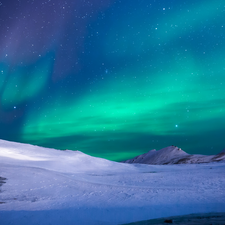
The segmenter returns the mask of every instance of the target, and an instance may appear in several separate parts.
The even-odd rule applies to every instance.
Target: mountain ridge
[[[184,151],[180,148],[172,145],[157,151],[155,149],[151,150],[148,152],[137,156],[131,159],[125,160],[121,162],[124,163],[131,163],[129,164],[136,163],[144,164],[157,165],[178,164],[191,164],[206,163],[224,161],[225,163],[225,149],[223,150],[219,153],[215,155],[207,155],[193,154],[189,154]]]

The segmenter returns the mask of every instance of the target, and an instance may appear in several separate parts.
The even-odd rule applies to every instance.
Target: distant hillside
[[[204,155],[194,154],[192,155],[187,153],[180,148],[179,148],[175,146],[169,146],[167,147],[157,151],[155,149],[141,155],[139,155],[131,159],[126,160],[121,162],[126,163],[132,163],[149,164],[156,165],[175,164],[187,164],[204,163],[215,162],[224,161],[225,163],[225,149],[216,155]]]

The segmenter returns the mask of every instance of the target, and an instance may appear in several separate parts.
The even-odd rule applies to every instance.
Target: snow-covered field
[[[6,183],[0,182],[0,225],[11,224],[52,224],[56,225],[63,224],[121,224],[150,219],[195,213],[225,212],[225,163],[220,162],[205,164],[163,165],[147,165],[118,163],[99,158],[92,157],[78,151],[63,151],[16,143],[0,140],[0,176]]]

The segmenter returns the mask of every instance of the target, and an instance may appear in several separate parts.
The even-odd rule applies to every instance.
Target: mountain
[[[167,147],[157,151],[155,149],[141,155],[139,155],[131,159],[129,159],[122,162],[125,163],[130,163],[130,164],[134,163],[147,164],[155,165],[176,164],[192,164],[207,163],[214,162],[225,161],[225,149],[216,155],[204,155],[194,154],[192,155],[187,153],[180,148],[179,148],[175,146],[169,146]]]

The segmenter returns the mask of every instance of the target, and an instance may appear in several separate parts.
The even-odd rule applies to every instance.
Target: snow
[[[196,154],[192,155],[188,154],[182,150],[182,149],[175,146],[169,146],[167,147],[157,151],[156,150],[152,150],[146,153],[124,161],[122,162],[129,163],[135,163],[148,164],[155,165],[176,164],[185,164],[202,163],[206,163],[224,161],[225,163],[225,152],[224,150],[218,154],[216,155],[198,155]]]
[[[148,165],[119,163],[90,156],[78,151],[63,151],[16,143],[0,140],[0,178],[6,178],[5,183],[0,183],[0,224],[52,224],[56,225],[65,224],[123,224],[138,221],[171,216],[176,216],[194,213],[225,212],[225,178],[224,174],[225,168],[225,163],[219,162],[204,164],[166,165]]]
[[[178,225],[198,225],[203,224],[208,225],[210,224],[224,225],[225,219],[225,213],[202,213],[198,214],[192,214],[183,216],[169,217],[157,219],[148,220],[131,223],[127,224],[128,225],[164,225],[168,223],[172,223]]]

